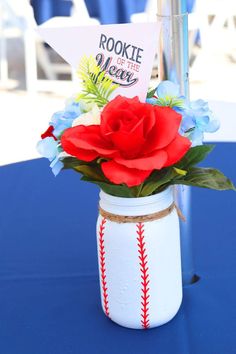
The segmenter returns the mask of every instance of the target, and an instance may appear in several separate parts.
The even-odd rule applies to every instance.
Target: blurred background
[[[51,18],[59,16],[63,26],[65,18],[71,17],[76,24],[105,24],[135,22],[155,21],[157,10],[156,0],[15,0],[0,0],[0,88],[1,122],[2,128],[0,132],[0,165],[21,161],[38,157],[35,146],[40,137],[41,132],[45,130],[51,114],[63,108],[65,98],[79,90],[71,74],[71,68],[47,45],[39,38],[34,30],[36,26],[41,24]],[[212,109],[223,123],[221,131],[211,138],[217,141],[236,141],[236,12],[236,0],[188,0],[189,24],[190,87],[190,96],[192,100],[202,98],[210,101]],[[156,64],[154,65],[152,77],[152,86],[156,85],[158,81]],[[11,131],[11,140],[9,137],[6,131]]]

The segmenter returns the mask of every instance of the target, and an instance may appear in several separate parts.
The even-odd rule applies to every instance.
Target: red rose
[[[181,159],[189,149],[191,145],[190,141],[178,133],[179,128],[181,121],[181,115],[168,107],[153,106],[147,103],[141,103],[137,97],[132,99],[119,96],[108,103],[101,113],[101,124],[86,126],[80,125],[67,129],[62,136],[61,141],[64,151],[84,161],[91,161],[99,157],[106,158],[108,161],[102,163],[101,167],[105,176],[114,184],[120,184],[124,183],[131,187],[141,184],[155,169],[160,169],[172,165]]]

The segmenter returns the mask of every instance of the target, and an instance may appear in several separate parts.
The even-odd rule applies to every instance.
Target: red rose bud
[[[42,135],[41,133],[41,138],[44,139],[48,137],[50,137],[54,138],[55,141],[57,141],[57,138],[53,135],[54,127],[51,125]]]
[[[124,183],[131,187],[141,184],[154,170],[158,170],[176,163],[184,156],[191,146],[191,142],[186,138],[178,133],[182,117],[172,109],[168,107],[153,106],[147,103],[141,103],[137,97],[131,99],[119,96],[106,105],[101,114],[101,125],[95,125],[85,126],[81,125],[70,128],[65,131],[61,138],[62,146],[65,152],[84,161],[91,161],[101,156],[109,160],[101,164],[104,175],[114,184],[120,184]]]

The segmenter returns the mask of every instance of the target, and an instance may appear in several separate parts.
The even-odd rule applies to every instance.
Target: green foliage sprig
[[[77,72],[78,76],[82,81],[82,91],[75,100],[79,101],[82,100],[88,103],[96,103],[100,107],[105,106],[108,102],[111,95],[119,86],[118,84],[113,84],[113,81],[106,75],[105,71],[101,70],[100,66],[98,66],[96,61],[94,57],[90,56],[91,57],[84,56],[81,60],[78,71]]]
[[[165,98],[155,98],[155,100],[152,105],[165,106],[172,108],[175,107],[183,108],[184,106],[184,100],[183,98],[173,97],[169,96],[171,97],[166,96]],[[156,88],[152,89],[149,89],[148,93],[147,94],[147,99],[154,98],[154,96],[156,93]]]

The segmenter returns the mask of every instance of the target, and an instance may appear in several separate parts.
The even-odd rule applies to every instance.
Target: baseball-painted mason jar
[[[98,258],[102,307],[105,314],[113,321],[122,326],[135,329],[147,329],[165,324],[173,318],[181,305],[182,295],[181,263],[179,229],[179,221],[173,198],[173,188],[171,187],[162,192],[151,196],[138,198],[125,198],[113,196],[100,191],[100,208],[97,227]]]

